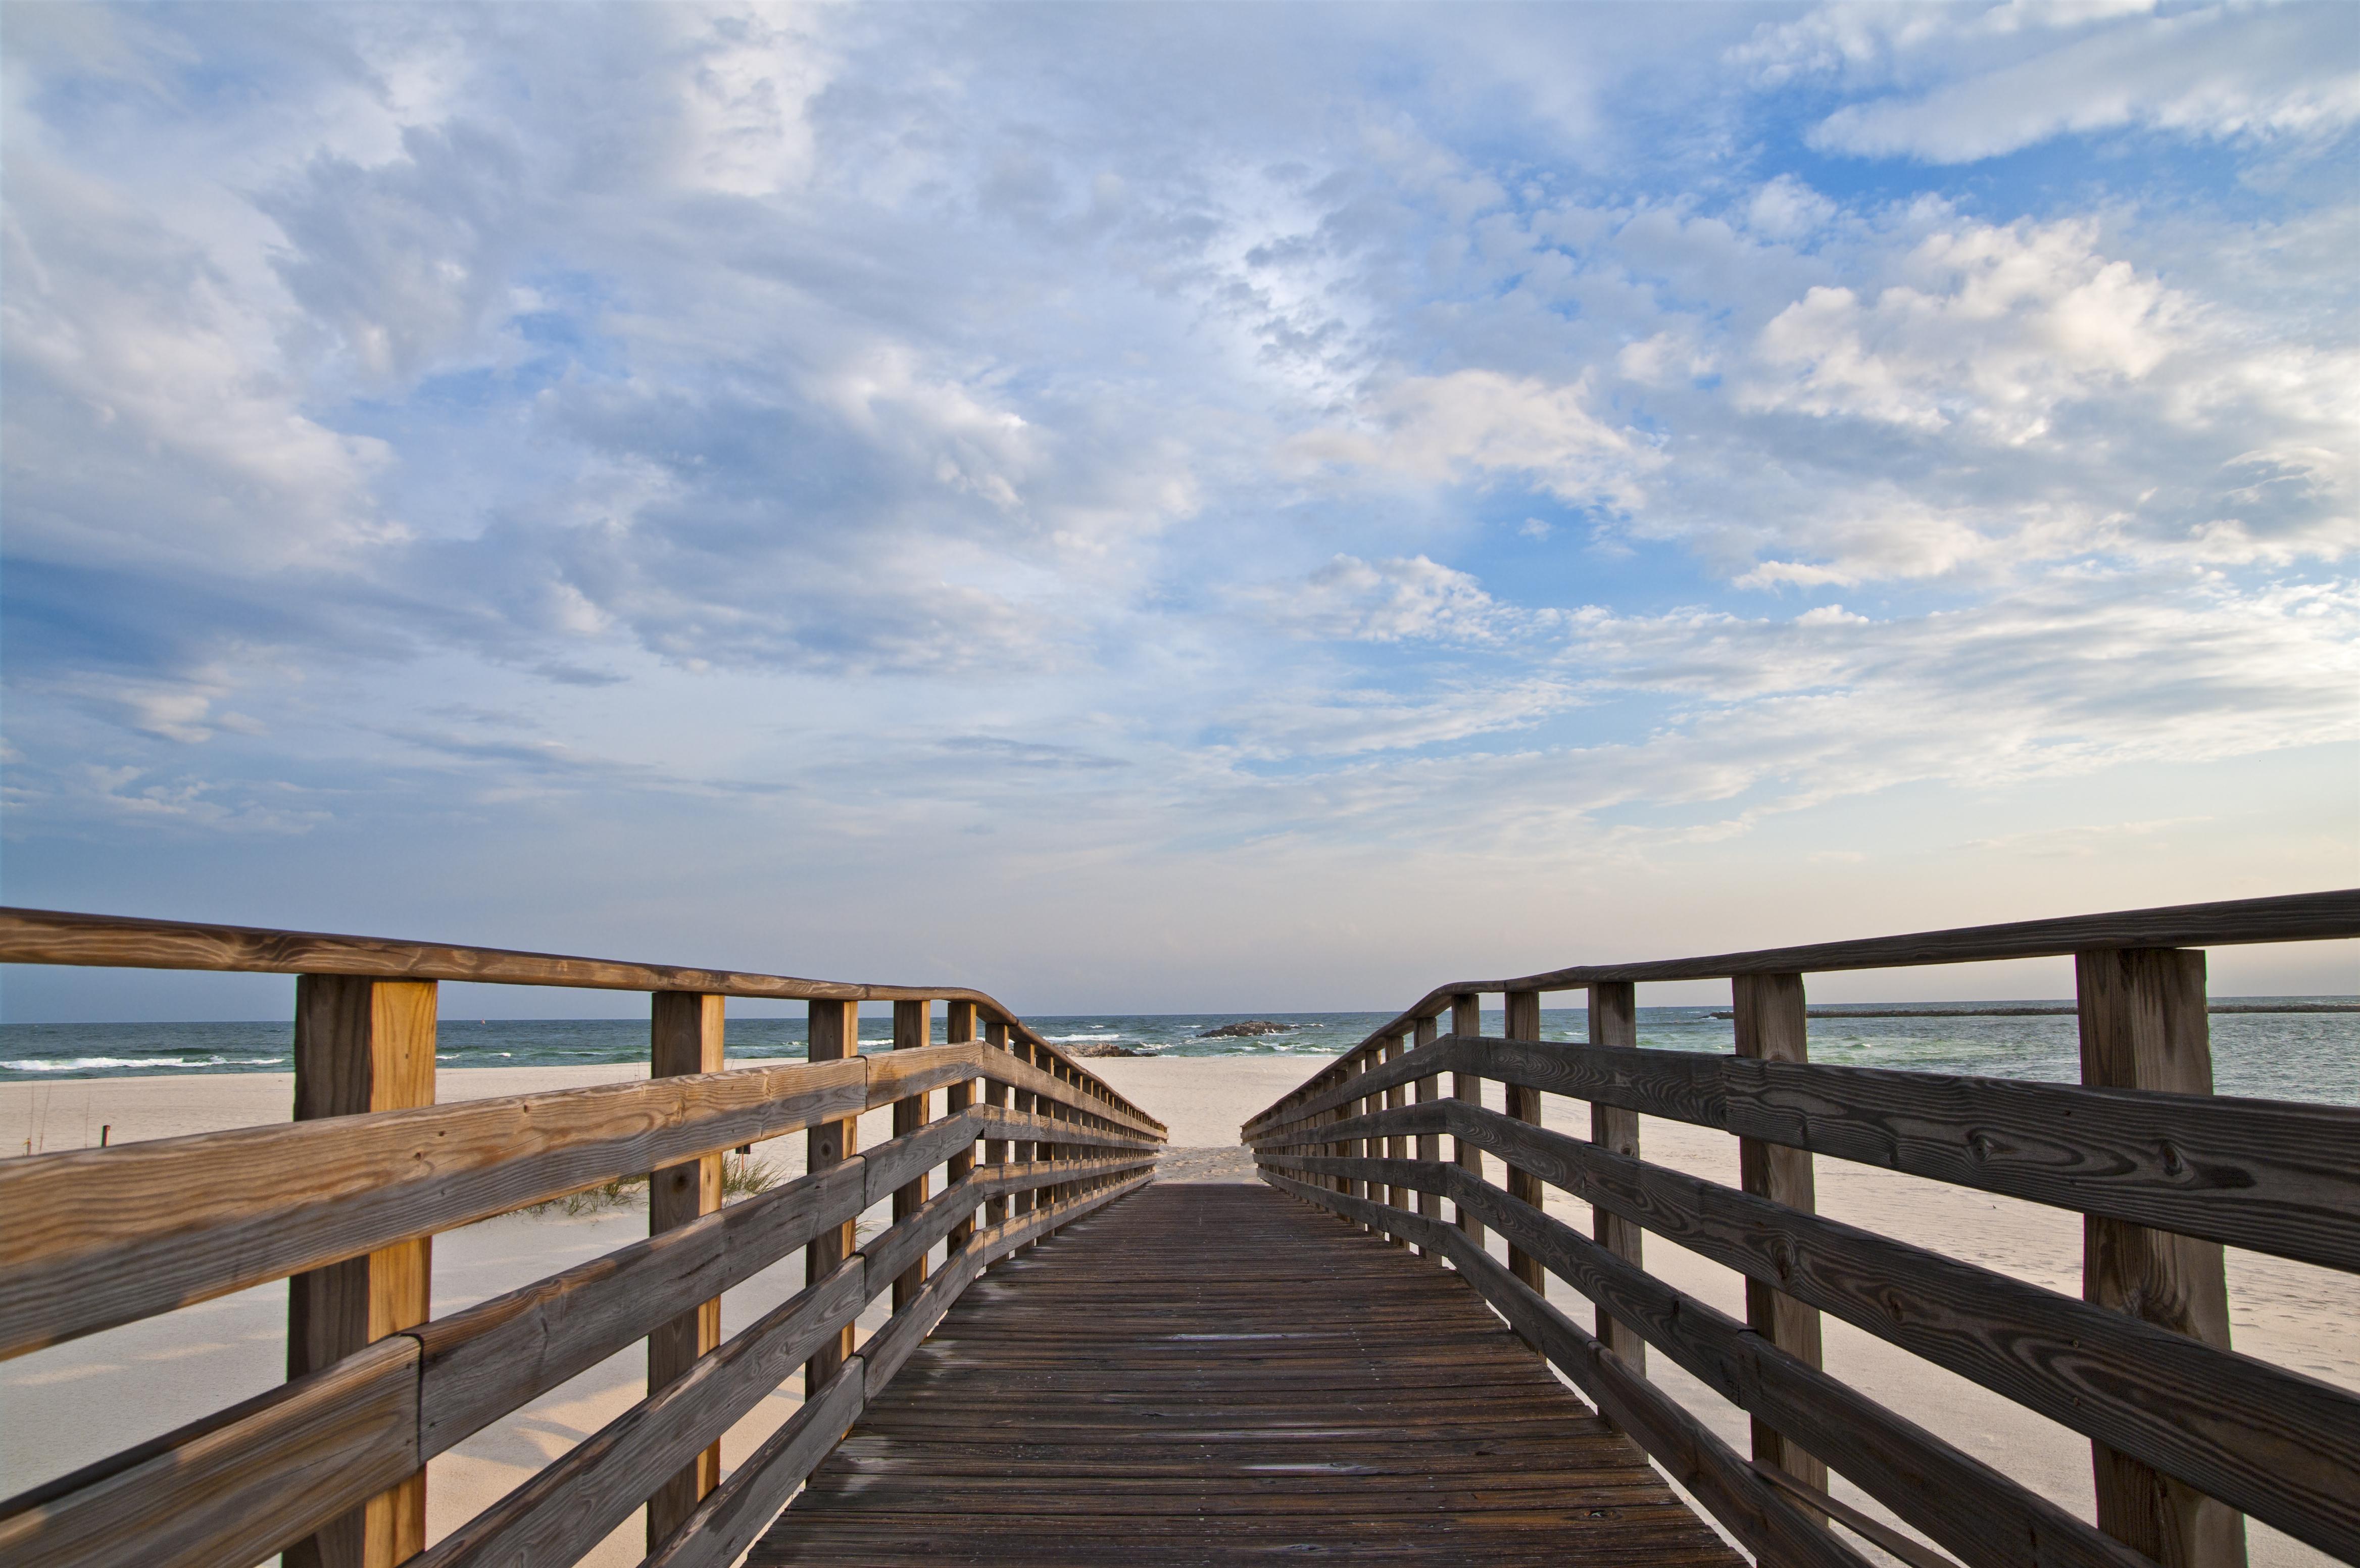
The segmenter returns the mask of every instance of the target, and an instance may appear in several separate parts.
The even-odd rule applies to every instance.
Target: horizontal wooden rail
[[[1273,1172],[1265,1179],[1300,1199],[1448,1257],[1465,1279],[1499,1310],[1510,1325],[1655,1458],[1676,1480],[1703,1500],[1721,1523],[1764,1563],[1807,1568],[1866,1568],[1864,1560],[1804,1514],[1692,1415],[1568,1320],[1446,1222],[1316,1187]]]
[[[424,942],[5,907],[0,909],[0,963],[326,975],[645,992],[673,992],[770,1000],[967,1003],[1031,1046],[1071,1066],[1070,1058],[992,997],[969,988],[847,982]],[[1161,1132],[1162,1124],[1078,1067],[1095,1097]]]
[[[929,1129],[462,1312],[398,1333],[329,1368],[0,1503],[0,1558],[15,1568],[105,1561],[218,1565],[253,1563],[417,1469],[430,1458],[643,1336],[684,1304],[719,1294],[888,1193],[907,1151],[933,1139]],[[1152,1156],[997,1167],[947,1192],[767,1318],[731,1343],[745,1365],[720,1395],[665,1392],[675,1408],[727,1408],[751,1381],[770,1387],[883,1287],[912,1251],[922,1253],[993,1191],[1033,1190],[1074,1182],[1144,1179]],[[702,1420],[671,1420],[649,1400],[612,1444],[661,1475],[682,1442],[691,1454],[718,1433]],[[563,1475],[543,1471],[504,1518],[501,1539],[539,1543],[575,1495]],[[1020,1241],[1070,1221],[1071,1201],[1020,1215]],[[584,1446],[574,1467],[626,1464]],[[603,1472],[624,1492],[640,1476],[628,1468]],[[1012,1230],[983,1232],[982,1261]]]
[[[795,1489],[858,1417],[922,1336],[900,1335],[905,1345],[886,1343],[881,1330],[825,1389],[759,1448],[704,1501],[678,1532],[651,1555],[641,1568],[728,1568],[777,1514]],[[1136,1190],[1147,1178],[1143,1175],[980,1228],[961,1254],[986,1266],[1046,1231],[1064,1225]],[[952,1302],[941,1294],[930,1299],[923,1295],[901,1314],[908,1321],[933,1325]],[[899,1353],[887,1372],[869,1373],[867,1363],[870,1355]],[[972,1279],[963,1272],[958,1289]]]
[[[630,1175],[845,1117],[967,1078],[1021,1079],[1035,1095],[1081,1108],[1076,1089],[987,1046],[964,1044],[797,1065],[739,1069],[282,1124],[0,1160],[0,1356],[24,1352]],[[1092,1121],[1055,1121],[1055,1138],[1075,1145],[1153,1146],[1092,1109]],[[972,1115],[1043,1127],[1042,1119],[979,1107]]]
[[[1514,1165],[1863,1329],[2218,1497],[2315,1545],[2350,1558],[2360,1546],[2360,1396],[1997,1273],[1477,1110],[1463,1124]],[[1275,1156],[1282,1168],[1431,1190],[1456,1202],[1684,1362],[1705,1310],[1564,1226],[1454,1167],[1398,1160]],[[1800,1432],[1789,1434],[1841,1470],[1847,1453],[1814,1447]],[[1673,1340],[1657,1339],[1651,1322],[1671,1323]]]
[[[474,1568],[497,1563],[573,1563],[628,1516],[657,1482],[728,1429],[858,1311],[862,1302],[888,1288],[896,1271],[878,1260],[880,1251],[900,1247],[895,1233],[927,1223],[913,1215],[847,1261],[830,1279],[808,1288],[699,1362],[692,1374],[628,1410],[415,1561],[416,1568]],[[890,1382],[908,1355],[990,1258],[1087,1211],[1069,1201],[1033,1211],[1018,1223],[995,1228],[956,1254],[912,1299],[860,1347],[865,1391],[870,1398]],[[838,1307],[831,1291],[838,1279],[849,1281]],[[1122,1193],[1111,1188],[1098,1197],[1109,1202]]]
[[[1267,1146],[1305,1146],[1369,1135],[1319,1118],[1368,1093],[1437,1072],[1468,1073],[1994,1192],[2348,1270],[2360,1268],[2360,1108],[1803,1063],[1560,1042],[1448,1036],[1310,1099],[1249,1135]],[[1388,1130],[1465,1134],[1441,1121],[1452,1112],[1409,1107],[1409,1119],[1382,1124]]]
[[[1564,991],[1601,983],[1732,978],[1742,975],[1826,972],[2062,956],[2091,950],[2168,947],[2197,948],[2360,938],[2360,888],[2307,894],[2091,915],[1666,960],[1574,967],[1513,978],[1457,981],[1437,987],[1393,1020],[1373,1031],[1360,1046],[1246,1124],[1250,1128],[1284,1108],[1349,1076],[1364,1052],[1415,1028],[1418,1021],[1451,1012],[1454,996]]]

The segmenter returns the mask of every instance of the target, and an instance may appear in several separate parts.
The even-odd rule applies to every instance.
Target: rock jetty
[[[1296,1026],[1271,1020],[1251,1020],[1218,1026],[1200,1033],[1196,1038],[1248,1037],[1291,1031]]]

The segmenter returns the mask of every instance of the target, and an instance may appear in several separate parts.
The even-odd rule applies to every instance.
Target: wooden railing
[[[1243,1127],[1273,1185],[1445,1262],[1767,1563],[1858,1564],[1830,1516],[1915,1564],[1950,1561],[1826,1493],[1830,1466],[1970,1568],[2228,1568],[2243,1562],[2246,1515],[2348,1561],[2360,1562],[2360,1397],[2230,1348],[2223,1243],[2344,1270],[2360,1270],[2360,1109],[2212,1096],[2202,947],[2360,937],[2360,892],[2343,891],[1651,963],[1597,966],[1440,987]],[[1803,973],[2069,954],[2076,960],[2082,1080],[2079,1086],[1808,1063]],[[2097,1487],[2095,1527],[1821,1370],[1820,1313],[1827,1312],[2090,1437]],[[1814,1213],[1814,1155],[1840,1157],[2079,1212],[2086,1217],[2082,1299]],[[1636,982],[1731,978],[1734,1056],[1637,1048]],[[1639,1158],[1642,1114],[1735,1134],[1742,1190]],[[1642,1238],[1649,1231],[1745,1277],[1743,1323],[1644,1271]],[[1644,1376],[1649,1344],[1752,1416],[1751,1464]],[[1541,1042],[1541,993],[1586,988],[1589,1040]],[[1541,1127],[1544,1092],[1590,1102],[1588,1140]],[[1596,1303],[1593,1334],[1546,1300],[1550,1274]],[[1591,1206],[1590,1236],[1542,1212],[1546,1186]],[[1503,1036],[1482,1034],[1481,993],[1505,996]],[[1503,1112],[1482,1104],[1483,1082],[1503,1085]]]
[[[727,1568],[983,1267],[1147,1182],[1164,1127],[980,992],[955,988],[879,986],[290,932],[0,909],[0,962],[295,973],[295,1122],[0,1161],[0,1355],[13,1355],[280,1277],[290,1278],[289,1381],[269,1392],[0,1503],[0,1562],[8,1568],[99,1563],[244,1567],[283,1550],[290,1568],[573,1563],[645,1504],[650,1565]],[[435,1104],[436,982],[449,980],[650,992],[650,1080]],[[650,1238],[442,1319],[428,1315],[432,1234],[641,1172],[650,1175]],[[641,1338],[648,1342],[649,1396],[443,1540],[425,1546],[425,1465],[437,1454]],[[811,1043],[806,1064],[723,1069],[724,998],[807,1001]],[[723,1208],[723,1151],[804,1129],[807,1175]],[[806,1287],[727,1342],[720,1337],[720,1294],[802,1249]],[[802,1408],[724,1479],[719,1437],[801,1368]],[[858,1054],[859,1002],[894,1003],[894,1050]],[[865,1152],[857,1146],[857,1116],[890,1104],[894,1137]],[[869,1299],[890,1292],[892,1316],[857,1344],[853,1321]],[[891,1226],[858,1245],[855,1218],[890,1198]],[[930,1045],[934,1001],[947,1003],[947,1044]]]

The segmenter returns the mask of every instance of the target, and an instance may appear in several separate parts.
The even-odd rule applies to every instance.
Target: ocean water
[[[1820,1062],[2069,1082],[2079,1077],[2076,1025],[2071,1015],[1939,1016],[1943,1007],[2057,1005],[2052,1003],[1916,1003],[1922,1016],[1814,1017],[1809,1024],[1812,1059]],[[146,1075],[200,1075],[290,1070],[290,1024],[279,1020],[250,1023],[0,1025],[0,1082]],[[2217,1091],[2227,1094],[2360,1105],[2360,1013],[2215,1014],[2210,1022]],[[1136,1015],[1097,1014],[1027,1020],[1044,1038],[1070,1047],[1102,1043],[1169,1057],[1328,1057],[1348,1049],[1394,1015],[1388,1013]],[[648,1025],[643,1017],[599,1020],[442,1020],[438,1035],[438,1064],[443,1069],[603,1064],[644,1060]],[[1639,1043],[1644,1047],[1729,1053],[1734,1039],[1725,1005],[1639,1009]],[[735,1058],[801,1058],[806,1047],[805,1025],[799,1018],[737,1018],[727,1025],[727,1055]],[[1292,1025],[1286,1033],[1247,1038],[1205,1038],[1206,1030],[1253,1015]],[[1587,1014],[1575,1008],[1542,1011],[1544,1038],[1584,1038]],[[862,1048],[890,1047],[890,1020],[863,1016]],[[2350,1003],[2351,997],[2267,999],[2299,1003]],[[1502,1032],[1502,1014],[1486,1013],[1485,1033]]]

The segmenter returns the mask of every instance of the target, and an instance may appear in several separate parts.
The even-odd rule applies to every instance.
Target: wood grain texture
[[[1616,1050],[1579,1042],[1526,1043],[1448,1036],[1434,1047],[1436,1065],[1925,1177],[2346,1269],[2360,1269],[2360,1168],[2348,1153],[2360,1140],[2360,1108],[2063,1085],[1935,1073],[1761,1061],[1661,1050]],[[1284,1140],[1290,1122],[1262,1128],[1252,1141]],[[1341,1103],[1340,1089],[1310,1101]]]
[[[1532,990],[1506,993],[1503,1033],[1508,1039],[1538,1042],[1541,1035],[1539,993]],[[1511,1083],[1506,1086],[1505,1113],[1510,1119],[1537,1126],[1543,1119],[1540,1091],[1528,1084]],[[1542,1266],[1511,1242],[1508,1254],[1508,1271],[1527,1287],[1537,1291],[1546,1288]],[[1536,1207],[1541,1201],[1541,1182],[1530,1173],[1512,1165],[1504,1175],[1509,1194]]]
[[[858,1004],[849,1000],[811,1003],[807,1014],[808,1057],[813,1063],[826,1061],[863,1067],[864,1108],[870,1103],[869,1064],[858,1059]],[[806,1134],[806,1170],[815,1173],[858,1155],[858,1129],[857,1116],[811,1125]],[[805,1245],[805,1278],[807,1289],[830,1277],[855,1254],[857,1219],[848,1216],[832,1235],[823,1232]],[[833,1379],[853,1350],[854,1328],[847,1321],[834,1343],[820,1347],[803,1367],[807,1398]]]
[[[440,1453],[530,1400],[595,1365],[686,1307],[739,1284],[819,1236],[835,1236],[869,1204],[861,1157],[855,1157],[665,1233],[421,1326],[415,1332],[422,1347],[419,1425],[421,1459]]]
[[[559,1457],[417,1559],[419,1568],[475,1568],[492,1563],[573,1563],[630,1515],[655,1486],[759,1402],[821,1346],[833,1343],[869,1297],[864,1261],[855,1257],[777,1307],[696,1364],[687,1376],[644,1399]]]
[[[831,1452],[865,1407],[865,1363],[856,1354],[815,1398],[807,1402],[765,1440],[684,1524],[673,1540],[650,1556],[641,1568],[729,1568],[751,1546],[809,1474]]]
[[[931,1003],[924,1001],[898,1001],[893,1003],[893,1048],[897,1054],[925,1049],[931,1045]],[[892,1100],[892,1131],[896,1138],[917,1133],[931,1120],[931,1092],[923,1091]],[[922,1168],[890,1192],[890,1216],[896,1227],[925,1207],[929,1191],[928,1170]],[[926,1267],[923,1248],[891,1277],[890,1294],[892,1309],[898,1312],[913,1299],[924,1282]]]
[[[945,1040],[952,1044],[972,1044],[978,1040],[978,1013],[973,1003],[955,1000],[946,1005]],[[976,1102],[976,1080],[968,1078],[950,1085],[945,1091],[945,1116],[956,1117]],[[962,1151],[954,1153],[946,1162],[945,1181],[954,1183],[971,1172],[976,1164],[974,1137],[970,1134]],[[965,1223],[952,1234],[949,1244],[955,1248],[964,1244],[973,1226]]]
[[[968,988],[846,982],[402,940],[5,907],[0,909],[0,963],[332,975],[389,980],[469,981],[648,992],[674,991],[728,996],[846,1002],[945,999],[968,1002],[1057,1060],[1064,1056],[991,997]],[[1082,1070],[1079,1077],[1111,1106],[1145,1117],[1143,1113],[1095,1076]],[[1159,1134],[1163,1124],[1144,1117]]]
[[[1732,981],[1736,1056],[1746,1060],[1801,1063],[1808,1058],[1805,992],[1801,975],[1795,973],[1747,974]],[[1816,1211],[1815,1174],[1810,1152],[1760,1138],[1739,1138],[1741,1180],[1744,1191],[1800,1213]],[[1814,1368],[1822,1365],[1822,1332],[1818,1310],[1781,1290],[1776,1281],[1748,1275],[1745,1285],[1748,1325],[1776,1347]],[[1774,1426],[1757,1418],[1752,1425],[1753,1456],[1759,1463],[1777,1467],[1807,1486],[1823,1492],[1827,1487],[1827,1465]]]
[[[1481,1036],[1480,997],[1477,993],[1459,992],[1451,997],[1451,1036],[1460,1038],[1476,1038]],[[1459,1140],[1454,1140],[1454,1161],[1479,1181],[1484,1179],[1483,1160],[1480,1146]],[[1481,1100],[1481,1079],[1471,1072],[1452,1071],[1453,1098],[1480,1106]],[[1480,1220],[1458,1210],[1454,1223],[1480,1248],[1484,1238]],[[1440,1047],[1430,1042],[1420,1049],[1432,1049],[1441,1056]]]
[[[295,1115],[298,1123],[352,1117],[432,1105],[435,1098],[436,985],[432,982],[376,981],[306,974],[298,978],[293,1046]],[[431,1237],[394,1240],[362,1255],[296,1274],[289,1281],[287,1375],[290,1381],[306,1377],[427,1318],[431,1300]],[[287,1568],[390,1568],[424,1546],[426,1475],[415,1466],[411,1473],[287,1547]]]
[[[2092,1087],[2210,1095],[2212,1087],[2203,953],[2171,949],[2136,949],[2077,954],[2076,972],[2082,1082]],[[2085,1299],[2223,1350],[2231,1340],[2223,1247],[2218,1244],[2104,1218],[2085,1218]],[[2236,1510],[2102,1441],[2092,1445],[2098,1516],[2102,1528],[2168,1568],[2242,1568],[2246,1560],[2244,1519]]]
[[[311,1536],[417,1472],[418,1343],[397,1333],[320,1371],[0,1505],[0,1560],[12,1568],[88,1568],[93,1564],[138,1564],[142,1568],[219,1568],[253,1563]]]
[[[1156,1568],[1283,1560],[1738,1568],[1738,1560],[1676,1500],[1628,1442],[1605,1430],[1451,1277],[1259,1187],[1153,1186],[1078,1219],[1033,1251],[990,1268],[914,1352],[748,1558],[751,1564],[1122,1563]],[[1351,1322],[1333,1322],[1338,1281],[1350,1282]]]
[[[1590,1041],[1595,1047],[1637,1049],[1635,986],[1623,981],[1594,983],[1589,990],[1587,1014]],[[1591,1141],[1601,1149],[1633,1159],[1640,1155],[1640,1123],[1638,1113],[1627,1109],[1592,1102],[1590,1109]],[[1600,1207],[1593,1213],[1593,1237],[1612,1254],[1636,1267],[1644,1267],[1644,1229],[1622,1215]],[[1646,1342],[1635,1328],[1618,1321],[1602,1307],[1598,1308],[1593,1325],[1595,1336],[1638,1374],[1645,1373]]]
[[[1499,1229],[1516,1232],[1558,1277],[1633,1325],[1707,1386],[1811,1449],[1832,1455],[1836,1468],[1974,1568],[2144,1568],[2146,1560],[2052,1504],[1808,1364],[1773,1347],[1747,1326],[1648,1275],[1556,1220],[1448,1171],[1437,1171],[1446,1183],[1486,1212]]]
[[[1439,1135],[1422,1133],[1416,1136],[1415,1149],[1408,1151],[1420,1161],[1429,1164],[1437,1163],[1441,1157]],[[1415,1080],[1415,1098],[1418,1103],[1431,1102],[1441,1098],[1441,1081],[1438,1075],[1430,1074]],[[1439,1020],[1433,1015],[1418,1019],[1414,1044],[1421,1047],[1435,1042],[1439,1037]],[[1429,1218],[1440,1218],[1441,1200],[1433,1193],[1418,1193],[1416,1200],[1419,1212]]]
[[[1371,1224],[1388,1223],[1413,1236],[1426,1237],[1454,1264],[1458,1280],[1499,1310],[1512,1331],[1567,1376],[1620,1431],[1634,1440],[1706,1504],[1739,1541],[1766,1562],[1829,1568],[1864,1568],[1861,1559],[1826,1532],[1814,1528],[1708,1430],[1645,1379],[1633,1374],[1515,1276],[1476,1247],[1457,1228],[1321,1190],[1283,1176],[1272,1176],[1273,1185],[1311,1203]],[[1600,1561],[1630,1561],[1609,1552]]]
[[[661,991],[650,996],[650,1077],[659,1079],[721,1071],[725,1066],[726,997]],[[650,1178],[650,1230],[652,1237],[690,1223],[722,1208],[723,1154],[717,1152],[653,1170]],[[697,1358],[717,1348],[721,1340],[721,1302],[717,1293],[651,1328],[647,1341],[649,1389],[657,1391],[687,1374]],[[648,1497],[645,1535],[650,1551],[661,1543],[719,1482],[721,1456],[716,1440]]]
[[[850,1059],[588,1088],[122,1145],[0,1162],[0,1353],[20,1353],[653,1168],[856,1112],[867,1104],[864,1063]],[[157,1190],[178,1195],[169,1209],[149,1201]]]
[[[1388,1036],[1461,993],[1571,990],[1601,982],[1732,978],[1743,973],[1805,973],[2067,955],[2087,950],[2137,948],[2196,948],[2360,938],[2360,888],[2119,912],[1642,963],[1579,966],[1505,980],[1454,981],[1436,988],[1370,1038]],[[1293,1103],[1342,1080],[1352,1052],[1248,1121],[1250,1129],[1285,1113]]]
[[[1687,1175],[1611,1155],[1590,1144],[1444,1101],[1441,1122],[1595,1205],[1611,1207],[1701,1256],[1761,1279],[2032,1409],[2189,1481],[2322,1550],[2351,1557],[2360,1537],[2360,1397],[2270,1364],[2219,1349],[2021,1280]],[[1316,1174],[1335,1174],[1345,1163],[1265,1150],[1263,1161]],[[1464,1177],[1446,1167],[1403,1175],[1455,1196]],[[1470,1186],[1470,1207],[1491,1200]]]

